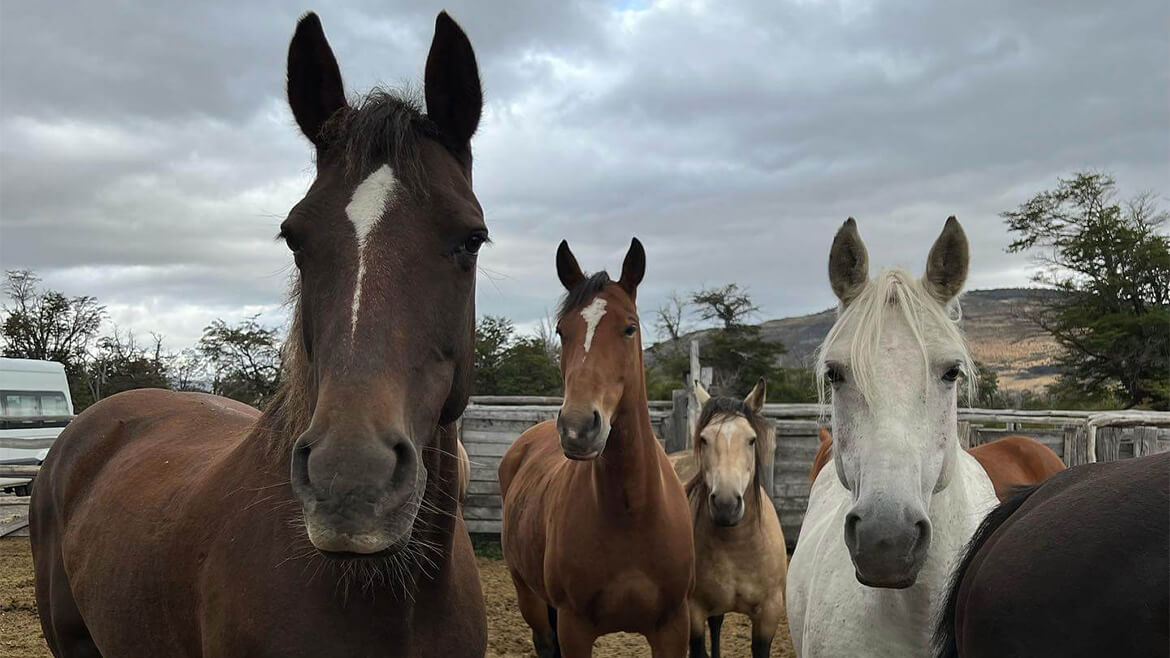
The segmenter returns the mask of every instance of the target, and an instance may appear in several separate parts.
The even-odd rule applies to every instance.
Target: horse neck
[[[592,464],[600,495],[628,510],[642,508],[650,502],[660,483],[661,471],[657,453],[659,449],[651,424],[641,368],[633,379],[637,384],[626,389],[620,402],[603,453]]]

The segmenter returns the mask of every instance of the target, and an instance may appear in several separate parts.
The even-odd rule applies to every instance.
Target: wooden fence
[[[960,441],[967,447],[982,444],[1012,433],[1030,436],[1051,447],[1069,466],[1094,461],[1108,461],[1170,451],[1170,412],[1098,412],[959,409]],[[501,502],[496,472],[501,458],[511,444],[522,432],[537,423],[555,418],[561,402],[560,398],[475,396],[462,417],[461,436],[472,463],[470,487],[463,514],[471,533],[499,534],[501,524]],[[828,420],[830,410],[814,404],[767,404],[763,413],[776,424],[777,435],[771,496],[790,545],[794,545],[803,520],[809,492],[808,475],[819,443],[818,428]],[[650,402],[650,416],[653,430],[668,452],[687,449],[688,394],[679,391],[671,402]],[[28,497],[0,496],[0,535],[26,533]],[[0,465],[0,477],[34,477],[38,467]]]
[[[1022,434],[1040,440],[1070,465],[1096,461],[1109,461],[1170,450],[1170,413],[1148,412],[1102,412],[959,409],[960,441],[968,448],[1011,434]],[[501,523],[501,502],[497,477],[498,462],[511,443],[525,430],[540,422],[555,418],[561,401],[557,398],[476,397],[463,415],[462,438],[472,463],[472,479],[463,513],[471,533],[499,534]],[[772,497],[790,546],[795,544],[807,505],[809,490],[808,475],[819,444],[818,428],[828,421],[831,411],[815,404],[767,404],[763,413],[776,424],[777,434]],[[657,437],[669,453],[687,448],[686,394],[674,395],[674,402],[651,402],[651,422]]]

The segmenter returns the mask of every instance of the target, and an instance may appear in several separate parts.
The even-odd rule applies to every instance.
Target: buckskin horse
[[[928,256],[925,276],[918,280],[902,269],[885,270],[870,280],[867,253],[852,218],[845,222],[834,239],[829,258],[830,285],[841,303],[837,319],[818,351],[817,376],[832,385],[833,467],[822,470],[811,490],[808,509],[788,572],[787,605],[790,629],[797,652],[805,658],[852,656],[912,657],[929,655],[933,605],[957,556],[996,499],[991,482],[981,465],[959,446],[957,434],[957,389],[965,373],[973,373],[973,362],[956,322],[954,305],[968,272],[969,246],[960,224],[951,216]]]
[[[1170,654],[1170,452],[1132,459],[1075,466],[1040,484],[1021,488],[985,518],[955,571],[935,632],[936,656],[974,658],[1029,656],[1095,657],[1100,656],[1131,656],[1156,657]]]
[[[1065,470],[1066,466],[1057,454],[1045,445],[1031,438],[1022,436],[1008,436],[970,448],[967,452],[977,460],[987,473],[993,485],[997,498],[1001,501],[1005,500],[1017,487],[1040,483],[1059,472]],[[815,482],[820,470],[832,460],[832,437],[825,428],[819,428],[820,442],[810,473],[810,484]]]
[[[680,657],[686,654],[689,628],[687,598],[693,582],[694,547],[686,495],[650,425],[635,295],[645,271],[645,252],[635,238],[624,260],[620,279],[613,283],[604,271],[585,277],[566,242],[561,242],[556,260],[559,279],[568,292],[558,312],[557,329],[562,344],[561,367],[565,386],[564,401],[557,418],[537,425],[524,432],[505,453],[498,470],[503,506],[502,550],[516,589],[521,613],[532,630],[535,647],[540,658],[590,656],[595,638],[618,630],[644,634],[655,657]]]
[[[487,238],[482,212],[472,190],[470,140],[480,120],[482,98],[474,52],[464,32],[445,14],[439,14],[425,70],[425,116],[413,102],[387,92],[373,92],[354,107],[346,101],[339,69],[316,15],[302,17],[289,47],[287,90],[293,116],[316,150],[316,179],[280,226],[296,265],[295,309],[284,351],[283,383],[264,412],[212,395],[151,390],[125,392],[87,408],[62,434],[45,461],[32,496],[30,521],[38,608],[46,641],[56,656],[401,656],[418,657],[483,656],[486,650],[485,609],[469,537],[457,510],[456,421],[466,404],[472,379],[476,253]]]
[[[766,381],[762,377],[746,398],[711,397],[700,382],[695,381],[695,393],[701,408],[692,450],[669,456],[679,475],[683,479],[692,511],[696,554],[696,584],[689,601],[691,616],[691,658],[707,657],[703,625],[710,626],[711,658],[720,657],[720,633],[725,613],[736,612],[748,615],[752,624],[751,650],[753,658],[767,658],[784,609],[787,551],[779,519],[763,484],[762,471],[770,466],[767,457],[774,452],[774,432],[761,413],[766,396]]]

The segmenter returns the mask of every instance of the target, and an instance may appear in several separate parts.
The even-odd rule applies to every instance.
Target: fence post
[[[688,425],[688,401],[689,393],[687,389],[672,390],[672,407],[670,416],[666,420],[668,430],[664,432],[665,448],[667,453],[671,453],[684,450],[688,447],[689,437],[687,433]]]
[[[690,368],[686,387],[689,392],[687,399],[688,418],[686,435],[688,441],[696,430],[700,409],[695,392],[694,381],[701,378],[701,369],[699,357],[699,345],[697,340],[692,340],[690,344]]]

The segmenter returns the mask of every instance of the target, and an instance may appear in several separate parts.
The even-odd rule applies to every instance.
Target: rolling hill
[[[1044,298],[1058,293],[1050,290],[1013,288],[969,291],[962,298],[963,319],[961,323],[971,346],[974,357],[998,373],[1000,390],[1013,391],[1030,389],[1038,391],[1055,379],[1054,360],[1058,347],[1051,337],[1027,320],[1028,311]],[[813,314],[766,321],[760,325],[763,338],[783,343],[789,351],[782,358],[782,365],[789,367],[811,365],[813,353],[835,321],[835,308]],[[702,341],[705,330],[686,335],[683,340],[697,337]]]

